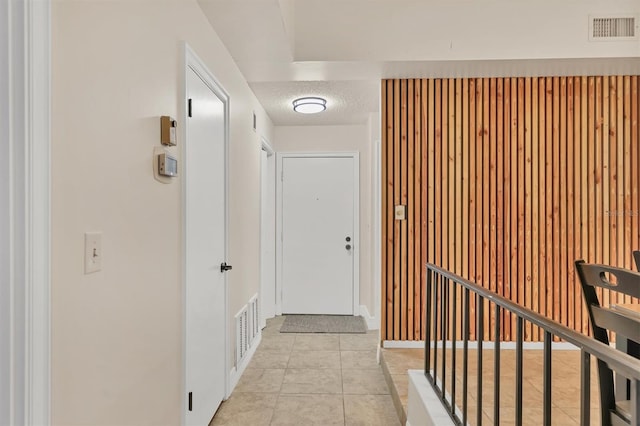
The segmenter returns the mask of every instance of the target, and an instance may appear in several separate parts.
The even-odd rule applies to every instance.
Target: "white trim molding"
[[[51,22],[50,0],[27,0],[20,2],[3,2],[0,6],[0,38],[5,41],[0,49],[0,111],[5,120],[0,134],[8,143],[1,148],[2,160],[0,175],[3,185],[0,189],[0,241],[0,266],[0,291],[3,315],[0,319],[0,370],[7,379],[0,380],[0,423],[38,425],[50,423],[50,369],[50,156],[51,134],[50,128]]]
[[[256,336],[254,341],[252,345],[247,352],[246,355],[242,361],[237,367],[235,366],[230,370],[229,375],[229,381],[230,385],[229,394],[234,390],[238,383],[242,375],[246,369],[260,344],[262,339],[262,335],[261,330]]]
[[[371,316],[366,306],[367,305],[360,305],[360,314],[364,319],[367,324],[367,326],[369,330],[377,330],[380,328],[379,325],[379,321],[377,317],[373,316]]]

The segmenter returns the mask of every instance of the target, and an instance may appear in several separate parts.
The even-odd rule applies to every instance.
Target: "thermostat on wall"
[[[160,175],[170,177],[174,177],[178,175],[177,164],[177,159],[169,154],[165,152],[160,154],[157,156],[158,160],[158,171]]]

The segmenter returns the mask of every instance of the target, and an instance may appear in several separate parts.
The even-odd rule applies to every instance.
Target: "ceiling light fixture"
[[[293,108],[296,112],[305,114],[309,114],[318,113],[326,110],[326,100],[322,98],[318,97],[302,97],[304,98],[299,98],[293,101]]]

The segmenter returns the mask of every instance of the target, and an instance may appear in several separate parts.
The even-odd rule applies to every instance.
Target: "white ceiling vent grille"
[[[638,29],[637,26],[637,21],[635,16],[617,16],[613,17],[591,17],[590,28],[590,40],[598,41],[611,40],[632,40],[637,38]]]

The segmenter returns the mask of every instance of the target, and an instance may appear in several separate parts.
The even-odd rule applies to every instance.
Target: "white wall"
[[[360,304],[365,305],[371,315],[375,315],[374,304],[374,292],[379,290],[374,288],[371,272],[372,268],[371,213],[371,142],[369,138],[369,129],[367,125],[346,125],[344,126],[276,126],[274,132],[273,147],[278,152],[326,152],[355,151],[360,152]]]
[[[636,0],[547,0],[525,1],[501,0],[455,0],[451,1],[429,0],[412,0],[391,2],[386,0],[328,0],[322,1],[298,0],[295,10],[296,19],[294,60],[362,61],[404,61],[477,60],[571,58],[595,58],[640,57],[640,45],[637,40],[625,41],[590,42],[588,37],[589,15],[640,14],[640,3]],[[331,31],[326,31],[326,22],[331,22]],[[414,40],[424,40],[420,45]]]
[[[52,272],[52,364],[53,424],[111,425],[180,424],[181,412],[182,358],[181,207],[180,177],[167,186],[154,180],[152,173],[152,148],[159,146],[159,115],[179,116],[182,61],[181,41],[186,39],[230,95],[230,259],[234,270],[229,274],[231,346],[228,351],[233,359],[234,325],[231,317],[259,290],[260,133],[271,139],[272,125],[229,55],[194,0],[136,1],[58,1],[53,5]],[[83,275],[83,233],[89,231],[103,231],[103,271],[89,275]],[[259,133],[252,131],[252,113],[256,110]]]

